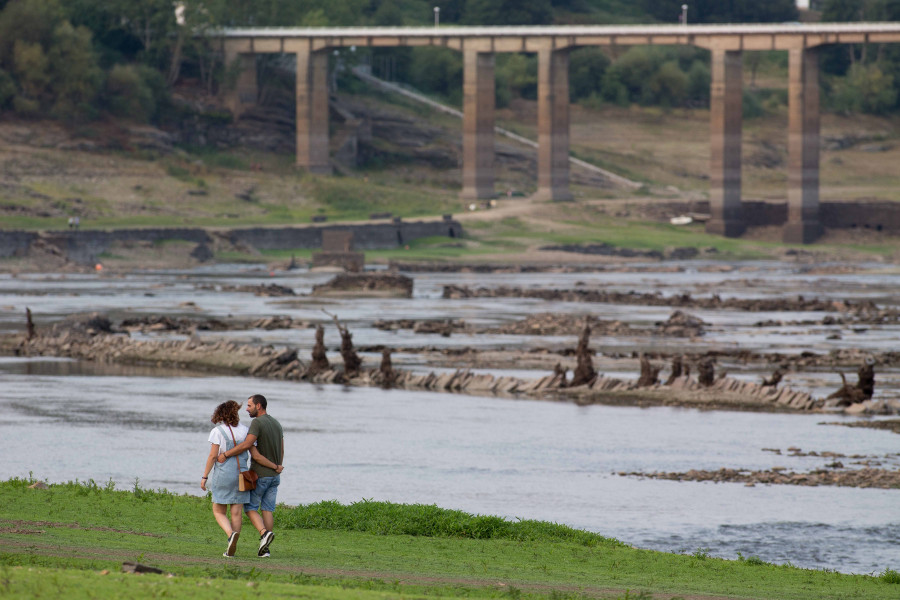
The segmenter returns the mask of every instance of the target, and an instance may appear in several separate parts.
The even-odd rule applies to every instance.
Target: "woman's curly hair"
[[[233,426],[237,426],[240,422],[239,411],[242,406],[235,401],[229,400],[218,405],[214,411],[210,421],[214,424],[223,423]]]

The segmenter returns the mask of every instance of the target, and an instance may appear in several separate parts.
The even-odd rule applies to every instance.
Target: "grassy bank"
[[[345,506],[332,501],[297,507],[281,506],[276,513],[277,535],[270,560],[255,558],[255,531],[247,523],[235,559],[222,558],[225,536],[213,522],[208,499],[144,490],[136,481],[131,492],[89,482],[52,485],[49,489],[28,489],[32,481],[15,479],[0,483],[0,596],[13,598],[54,597],[151,597],[226,598],[260,594],[270,597],[319,598],[418,598],[422,597],[515,598],[775,598],[782,599],[865,598],[896,598],[900,591],[900,575],[888,569],[879,576],[848,575],[767,564],[754,557],[733,562],[711,558],[700,548],[691,555],[675,555],[636,549],[609,538],[548,523],[507,520],[420,505],[401,505],[364,501]],[[155,566],[172,575],[124,575],[120,571],[123,560]]]

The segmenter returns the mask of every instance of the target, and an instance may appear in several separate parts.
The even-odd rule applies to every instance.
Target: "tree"
[[[55,116],[70,120],[85,116],[95,111],[93,105],[102,77],[92,45],[91,33],[86,27],[74,28],[67,20],[58,25],[54,31],[52,43],[47,52],[49,74],[52,82],[51,86],[53,98],[51,113]]]
[[[846,77],[835,82],[835,89],[832,95],[831,104],[834,109],[848,114],[859,113],[883,114],[894,108],[897,102],[898,94],[894,86],[893,76],[884,74],[877,65],[870,65],[854,64],[850,69]]]
[[[601,91],[603,78],[611,62],[609,58],[601,48],[595,47],[587,47],[572,51],[570,55],[570,95],[573,101],[581,100]]]
[[[464,12],[464,22],[471,25],[543,25],[552,24],[553,16],[552,6],[550,0],[467,0]]]
[[[798,14],[794,0],[690,0],[688,14],[688,23],[730,23],[753,22],[775,22],[796,21]],[[641,5],[648,14],[663,22],[678,22],[684,0],[641,0]]]
[[[57,0],[11,0],[0,14],[0,66],[12,72],[14,57],[14,48],[16,43],[21,42],[32,45],[38,44],[42,49],[51,43],[53,33],[57,25],[65,19],[64,13]]]

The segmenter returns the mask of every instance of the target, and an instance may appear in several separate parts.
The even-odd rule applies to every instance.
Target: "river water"
[[[684,409],[589,406],[528,400],[306,384],[235,377],[192,376],[179,372],[97,365],[66,360],[1,358],[0,363],[0,434],[20,447],[0,468],[0,478],[32,476],[50,481],[87,480],[197,494],[207,449],[208,418],[217,402],[263,392],[270,400],[270,411],[286,428],[286,468],[278,500],[291,505],[335,498],[343,503],[367,499],[434,504],[480,514],[552,521],[594,531],[640,547],[731,558],[754,555],[771,562],[862,574],[900,568],[900,490],[673,482],[620,476],[618,472],[734,468],[806,471],[823,467],[833,459],[788,455],[787,448],[865,456],[895,470],[900,465],[896,433],[822,424],[851,420],[843,416],[765,414]],[[809,277],[788,264],[760,264],[735,273],[604,273],[508,275],[417,274],[414,300],[322,300],[306,297],[288,300],[217,291],[215,285],[274,281],[268,273],[232,266],[186,272],[149,272],[115,278],[99,275],[0,276],[0,331],[21,330],[25,305],[31,308],[40,326],[71,313],[98,310],[112,315],[155,314],[253,318],[276,314],[330,323],[322,308],[341,316],[358,344],[507,346],[530,347],[547,341],[509,336],[426,336],[373,329],[376,318],[463,318],[470,322],[495,323],[549,310],[618,318],[636,326],[667,319],[670,308],[551,303],[514,299],[440,300],[443,284],[571,287],[598,284],[610,289],[702,294],[706,290],[751,297],[805,293],[809,296],[875,298],[888,305],[900,278],[888,272]],[[858,335],[841,329],[842,340],[828,340],[836,328],[759,328],[752,325],[779,315],[691,311],[714,325],[699,344],[823,351],[852,339],[856,347],[890,350],[896,327],[888,325]],[[219,333],[246,341],[312,347],[310,330]],[[274,280],[304,293],[331,275],[292,272],[275,274]],[[635,348],[660,342],[647,338],[594,341],[601,350]],[[895,398],[898,375],[879,372],[877,394]],[[791,385],[828,386],[837,376],[804,374]],[[575,340],[550,340],[568,348]],[[337,334],[329,333],[325,342],[337,344]],[[807,317],[789,314],[782,320],[801,320]],[[843,457],[846,468],[860,461]]]

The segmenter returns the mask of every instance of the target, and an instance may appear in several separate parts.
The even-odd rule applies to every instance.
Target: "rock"
[[[338,275],[328,282],[313,287],[312,295],[319,296],[385,297],[399,297],[412,298],[413,280],[407,276],[391,273],[344,273]]]
[[[211,261],[214,257],[214,254],[207,244],[203,243],[200,243],[191,251],[190,256],[199,262],[203,263]]]

